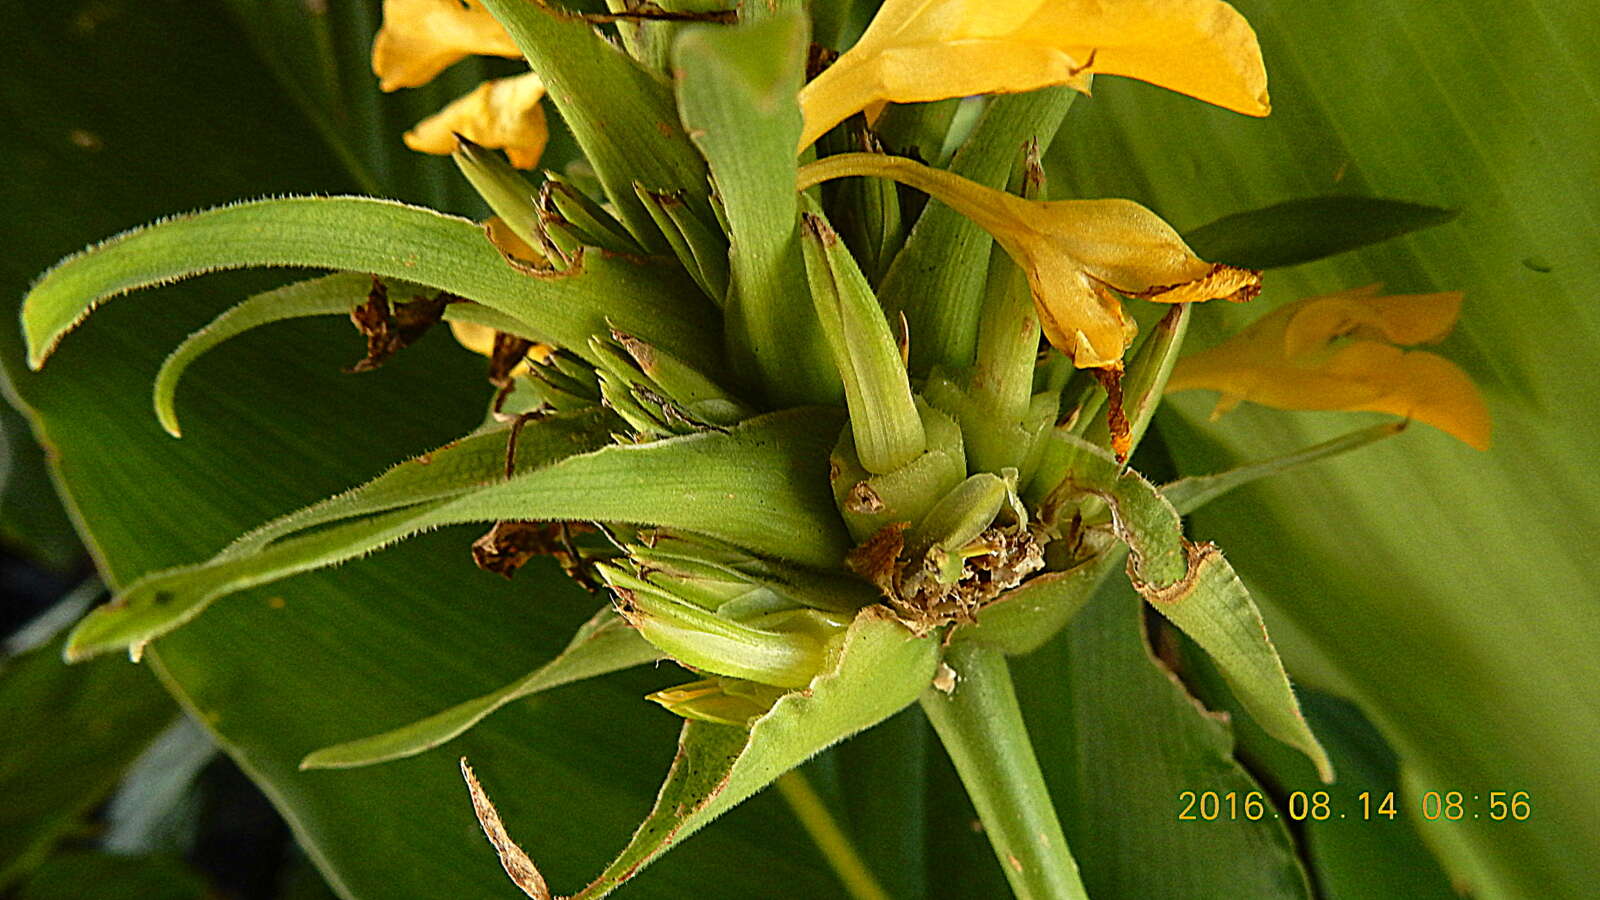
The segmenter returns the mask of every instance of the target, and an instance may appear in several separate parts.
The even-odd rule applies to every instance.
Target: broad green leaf
[[[1201,258],[1250,268],[1269,269],[1310,262],[1455,220],[1460,211],[1373,197],[1339,195],[1291,200],[1254,210],[1231,214],[1185,233],[1182,237]]]
[[[559,655],[528,674],[488,694],[464,702],[401,728],[320,749],[300,762],[301,769],[342,768],[379,763],[414,755],[450,741],[505,705],[543,691],[659,659],[661,652],[645,641],[607,605],[582,626]]]
[[[782,406],[838,400],[840,383],[814,317],[807,314],[810,306],[797,229],[795,145],[802,129],[797,97],[806,66],[809,22],[793,11],[739,27],[703,26],[685,29],[674,43],[673,62],[677,72],[677,95],[683,125],[707,161],[729,226],[731,286],[726,305],[730,343],[745,379],[766,385],[774,404]]]
[[[1267,306],[1381,281],[1390,292],[1463,291],[1466,299],[1457,332],[1439,348],[1484,386],[1496,429],[1494,448],[1484,455],[1418,431],[1290,476],[1260,482],[1215,502],[1196,516],[1197,531],[1220,540],[1257,595],[1291,670],[1347,691],[1393,746],[1423,791],[1526,789],[1540,803],[1533,818],[1511,828],[1485,819],[1431,822],[1429,841],[1453,879],[1481,898],[1600,896],[1600,835],[1592,825],[1599,805],[1600,633],[1590,627],[1597,565],[1576,535],[1600,532],[1600,483],[1592,474],[1600,388],[1600,311],[1592,301],[1600,270],[1590,240],[1600,209],[1593,186],[1600,164],[1600,59],[1580,50],[1600,40],[1600,22],[1564,0],[1431,4],[1362,0],[1333,7],[1238,0],[1260,37],[1272,80],[1273,117],[1248,122],[1128,83],[1102,82],[1058,145],[1065,164],[1052,173],[1081,193],[1124,195],[1153,204],[1182,229],[1234,211],[1336,190],[1425,200],[1464,210],[1457,222],[1273,275],[1260,302]],[[1287,414],[1245,407],[1209,426],[1205,400],[1176,397],[1162,427],[1183,472],[1209,472],[1288,453],[1346,432],[1369,418],[1331,413]],[[1214,338],[1241,325],[1260,311],[1214,308],[1201,311],[1193,337]],[[1124,166],[1089,166],[1085,159],[1124,159]],[[1173,134],[1185,135],[1184,150],[1168,152]]]
[[[654,806],[623,852],[573,900],[604,897],[670,848],[819,751],[894,714],[914,701],[932,678],[938,655],[936,638],[914,639],[902,626],[869,610],[853,622],[835,664],[814,679],[807,689],[786,694],[748,730],[690,720],[684,726],[678,755]],[[538,845],[528,842],[537,856]]]
[[[1033,655],[1012,659],[1024,715],[1090,897],[1198,897],[1305,898],[1312,896],[1291,838],[1267,797],[1261,819],[1249,819],[1241,805],[1237,817],[1183,820],[1187,792],[1235,793],[1240,805],[1250,793],[1265,791],[1233,757],[1233,742],[1227,722],[1203,709],[1155,656],[1145,638],[1141,605],[1124,583],[1114,578],[1057,638]]]
[[[649,248],[663,247],[658,231],[633,192],[633,182],[640,182],[649,190],[665,193],[684,191],[697,215],[711,222],[705,161],[695,152],[679,124],[668,85],[602,37],[591,25],[547,7],[518,0],[484,0],[483,5],[503,24],[542,81],[622,219],[637,240]]]
[[[928,883],[927,798],[928,724],[920,709],[910,707],[818,756],[806,770],[830,764],[837,774],[838,805],[844,809],[845,823],[866,866],[893,897],[929,897]]]
[[[235,592],[362,556],[418,533],[453,524],[509,520],[602,521],[657,525],[710,535],[753,551],[816,566],[838,565],[847,544],[825,477],[826,444],[828,414],[813,408],[755,418],[730,430],[638,445],[616,445],[547,464],[463,491],[407,476],[424,466],[416,460],[378,484],[380,503],[421,495],[442,497],[344,524],[279,539],[252,552],[227,550],[207,562],[148,574],[86,617],[74,631],[67,652],[74,660],[126,646],[133,649],[192,620],[214,600]],[[329,513],[347,514],[350,504],[336,504],[295,524],[327,522]],[[559,437],[549,442],[557,452],[578,449]],[[346,495],[359,505],[361,494]]]
[[[178,713],[152,676],[122,660],[106,659],[79,667],[69,667],[61,660],[62,638],[0,662],[0,709],[4,724],[0,729],[0,821],[0,887],[13,884],[41,862],[55,844],[79,827],[81,819],[110,793],[125,770]]]
[[[1246,717],[1213,665],[1193,644],[1179,637],[1169,653],[1183,680],[1209,708],[1228,715],[1237,740],[1236,755],[1247,764],[1282,806],[1296,791],[1306,798],[1299,826],[1305,835],[1303,861],[1327,897],[1398,897],[1443,900],[1459,896],[1417,832],[1423,820],[1421,807],[1401,791],[1397,758],[1370,722],[1349,702],[1312,690],[1301,690],[1304,712],[1327,749],[1340,778],[1334,785],[1324,785],[1306,760],[1266,735]],[[1486,794],[1479,794],[1475,810],[1481,815],[1488,811]],[[1320,792],[1327,808],[1319,814],[1312,810]]]
[[[1161,486],[1160,491],[1180,515],[1187,515],[1222,495],[1266,477],[1291,471],[1308,464],[1345,453],[1402,433],[1406,428],[1406,422],[1384,422],[1351,432],[1292,453],[1237,467],[1216,474],[1188,476]]]
[[[184,373],[195,360],[220,344],[251,329],[291,318],[345,314],[367,297],[371,284],[370,276],[354,273],[338,273],[289,285],[247,298],[192,335],[176,348],[163,364],[155,380],[154,401],[156,413],[164,428],[176,438],[181,435],[175,408],[176,389]],[[484,306],[474,303],[448,305],[443,313],[446,320],[472,322],[522,336],[531,330],[524,323]],[[423,292],[423,286],[402,282],[388,282],[387,286],[397,300]]]
[[[301,197],[239,203],[161,222],[117,236],[62,261],[37,281],[24,304],[23,324],[30,348],[29,365],[38,369],[64,335],[102,301],[136,289],[227,268],[281,266],[335,268],[412,281],[483,303],[520,321],[542,338],[584,354],[589,335],[607,333],[608,322],[683,356],[702,361],[718,358],[697,325],[707,311],[688,293],[661,290],[674,282],[666,269],[596,253],[585,253],[568,272],[534,276],[522,274],[506,263],[473,222],[392,201],[354,197]]]
[[[1308,755],[1325,781],[1334,778],[1325,753],[1305,722],[1287,676],[1257,608],[1216,545],[1186,541],[1178,513],[1151,483],[1097,450],[1082,444],[1057,492],[1098,498],[1112,509],[1111,528],[1130,549],[1129,578],[1151,605],[1199,644],[1212,657],[1243,704],[1268,733]],[[1058,443],[1069,440],[1056,434]]]
[[[989,235],[951,208],[934,200],[928,202],[880,285],[879,294],[887,311],[906,314],[911,336],[911,371],[925,374],[935,363],[957,372],[971,365],[976,345],[983,284],[993,243]],[[990,101],[976,127],[951,162],[949,170],[990,187],[1004,188],[1025,142],[1037,138],[1042,153],[1050,144],[1077,93],[1059,86],[1025,94],[999,96]]]
[[[470,816],[452,754],[435,751],[373,769],[302,773],[295,768],[306,753],[352,735],[419,718],[513,680],[556,652],[595,605],[554,568],[531,563],[512,584],[476,570],[465,553],[472,531],[451,529],[327,573],[307,574],[218,607],[146,655],[170,688],[283,811],[295,835],[344,898],[438,897],[440,884],[461,900],[503,897],[508,887]],[[470,431],[484,416],[483,363],[445,340],[420,342],[368,377],[346,378],[352,335],[321,323],[287,322],[241,336],[191,370],[212,389],[184,396],[185,439],[174,442],[150,415],[150,384],[166,352],[240,298],[276,286],[270,275],[226,273],[106,306],[44,373],[28,374],[14,317],[0,322],[0,354],[102,568],[119,586],[146,572],[205,558],[250,527],[375,476],[394,463]],[[0,179],[7,254],[0,258],[0,288],[19,298],[37,273],[85,242],[178,210],[206,208],[238,197],[354,190],[227,17],[203,0],[153,0],[93,9],[57,4],[10,4],[0,47],[0,106],[19,127],[0,133],[0,154],[27,176]],[[664,711],[641,712],[640,696],[668,685],[664,673],[641,668],[504,710],[459,739],[466,751],[515,783],[564,785],[534,805],[506,804],[542,836],[547,872],[572,882],[598,871],[648,806],[681,723]],[[630,885],[631,897],[825,897],[834,882],[782,804],[760,796]]]
[[[68,516],[54,490],[43,450],[33,439],[27,419],[14,408],[9,396],[0,396],[0,540],[13,552],[51,570],[64,571],[83,556],[83,548]]]

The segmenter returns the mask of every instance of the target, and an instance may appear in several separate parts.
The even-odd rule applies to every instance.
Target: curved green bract
[[[424,752],[455,738],[493,712],[510,703],[542,691],[660,659],[662,653],[646,641],[607,605],[585,623],[559,655],[530,673],[490,693],[459,704],[421,720],[387,732],[327,747],[307,755],[300,765],[301,769],[350,768],[398,759]]]
[[[594,900],[607,895],[677,843],[827,747],[883,720],[915,701],[932,679],[939,656],[938,637],[914,638],[906,629],[869,607],[852,624],[836,662],[813,680],[807,689],[788,693],[747,730],[692,720],[684,725],[677,756],[655,804],[624,850],[598,877],[570,900]]]
[[[1077,438],[1057,433],[1051,437],[1071,455],[1067,476],[1051,495],[1052,499],[1089,496],[1104,502],[1111,509],[1111,528],[1130,549],[1129,577],[1150,604],[1208,653],[1244,707],[1270,735],[1306,754],[1324,781],[1332,782],[1333,774],[1328,757],[1304,719],[1286,673],[1255,604],[1230,565],[1213,544],[1195,544],[1185,540],[1181,516],[1155,486],[1102,451]]]
[[[717,537],[757,553],[821,567],[839,566],[848,542],[827,486],[827,453],[839,416],[833,410],[803,408],[753,419],[725,433],[713,432],[639,445],[613,445],[438,499],[439,488],[425,479],[408,484],[410,470],[398,469],[383,490],[352,499],[393,511],[314,531],[285,536],[256,550],[226,550],[208,562],[164,570],[138,580],[112,602],[91,612],[74,631],[66,652],[74,659],[124,647],[137,647],[189,621],[218,597],[297,574],[357,558],[419,533],[454,524],[508,520],[603,521],[656,525]],[[324,523],[350,509],[346,504],[314,519]],[[397,509],[408,495],[428,500]]]
[[[359,273],[345,272],[299,282],[251,296],[223,313],[203,328],[192,334],[169,355],[156,376],[153,401],[157,417],[165,430],[176,438],[181,436],[175,405],[175,393],[183,375],[197,359],[224,342],[257,327],[294,318],[346,314],[366,297],[371,287],[371,277]],[[470,322],[536,340],[526,323],[476,303],[458,304],[445,307],[444,318],[448,321]],[[424,292],[425,287],[410,282],[390,281],[386,286],[392,295],[403,296]]]
[[[583,253],[567,272],[533,275],[510,267],[472,221],[393,201],[359,197],[296,197],[245,202],[169,219],[124,233],[62,261],[36,282],[24,303],[22,317],[31,368],[39,368],[65,334],[82,321],[98,303],[131,291],[225,269],[274,266],[328,268],[406,280],[482,303],[523,323],[531,334],[583,355],[590,335],[606,333],[612,324],[686,359],[715,370],[720,355],[702,324],[711,309],[675,269],[627,260],[594,251]]]

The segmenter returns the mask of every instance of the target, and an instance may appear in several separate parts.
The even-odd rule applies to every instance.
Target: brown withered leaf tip
[[[593,531],[593,527],[583,523],[559,522],[500,521],[471,544],[471,552],[474,562],[479,568],[509,579],[523,566],[536,556],[551,556],[566,575],[592,593],[598,590],[584,557],[572,540],[572,534]]]
[[[416,341],[441,319],[446,306],[462,299],[442,291],[433,298],[417,297],[410,301],[391,305],[386,284],[375,276],[366,301],[351,309],[350,320],[367,341],[366,357],[344,371],[348,373],[359,373],[377,368],[395,354]]]
[[[1119,463],[1125,463],[1132,449],[1131,427],[1126,415],[1122,385],[1123,367],[1119,364],[1115,366],[1096,368],[1090,370],[1107,393],[1107,418],[1112,450]]]
[[[526,852],[511,839],[497,810],[482,787],[464,756],[459,762],[461,772],[469,791],[474,813],[512,882],[527,896],[536,900],[554,900],[545,880]]]
[[[519,521],[501,521],[495,523],[489,531],[472,543],[471,551],[474,562],[479,568],[509,579],[534,556],[564,553],[557,534],[558,526],[554,523]]]

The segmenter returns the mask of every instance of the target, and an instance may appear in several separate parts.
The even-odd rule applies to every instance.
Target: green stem
[[[955,644],[945,658],[959,678],[950,696],[931,689],[920,702],[949,754],[978,813],[1015,896],[1021,900],[1088,900],[1086,893],[1057,818],[1022,719],[1003,653],[975,644]]]
[[[825,803],[802,772],[795,768],[779,777],[775,783],[780,793],[852,898],[856,900],[890,900],[888,895],[856,851],[849,838],[840,827]]]

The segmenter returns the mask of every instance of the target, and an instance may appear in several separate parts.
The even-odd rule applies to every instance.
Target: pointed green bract
[[[327,747],[307,755],[300,765],[301,769],[346,768],[373,764],[411,756],[439,746],[463,733],[490,714],[508,704],[546,690],[660,659],[660,652],[644,640],[607,605],[582,626],[558,656],[524,676],[488,694],[464,702],[416,722],[380,734]]]
[[[679,126],[667,84],[602,37],[591,25],[577,18],[525,0],[484,0],[483,6],[502,23],[541,80],[624,222],[636,240],[654,251],[665,247],[652,221],[633,193],[633,182],[641,182],[650,190],[661,192],[685,191],[698,211],[706,211],[706,167]]]
[[[1192,544],[1184,538],[1180,516],[1154,486],[1133,471],[1127,471],[1097,447],[1058,433],[1053,439],[1072,448],[1067,474],[1051,495],[1051,503],[1077,497],[1094,497],[1111,508],[1111,528],[1130,549],[1129,577],[1146,600],[1209,653],[1245,707],[1269,734],[1307,754],[1327,782],[1334,777],[1327,756],[1306,724],[1276,650],[1251,597],[1214,544]]]
[[[181,436],[174,401],[176,390],[185,372],[201,356],[230,339],[257,327],[293,318],[328,315],[344,315],[366,298],[372,283],[370,276],[354,273],[339,273],[296,283],[247,298],[186,339],[165,360],[155,380],[154,393],[155,412],[164,429],[175,437]],[[444,320],[470,322],[527,337],[527,325],[502,313],[475,303],[447,305],[444,312]],[[386,286],[397,298],[422,293],[426,288],[409,282],[391,281]]]
[[[23,322],[33,368],[39,368],[64,334],[79,323],[100,302],[134,290],[222,269],[275,266],[334,268],[406,280],[480,302],[519,321],[540,338],[584,354],[588,335],[607,331],[611,322],[692,361],[716,360],[721,356],[699,326],[709,310],[688,285],[665,269],[599,253],[584,253],[570,271],[535,277],[512,269],[471,221],[391,201],[351,197],[302,197],[239,203],[161,222],[125,233],[60,262],[36,283],[24,303]]]
[[[934,637],[919,639],[869,607],[852,624],[835,661],[804,690],[786,694],[748,730],[691,720],[684,725],[678,755],[652,810],[619,856],[588,886],[573,896],[571,900],[594,900],[607,895],[673,846],[823,749],[886,718],[915,701],[933,676],[938,657],[938,640]],[[529,850],[537,857],[538,842],[529,840]]]
[[[260,526],[235,539],[217,557],[246,557],[281,539],[324,524],[385,512],[406,506],[455,497],[503,478],[510,429],[509,425],[477,432],[398,464],[371,481]],[[514,472],[528,472],[562,458],[599,449],[610,443],[610,434],[619,424],[614,416],[603,410],[592,408],[577,412],[552,414],[529,424],[518,433]]]
[[[757,418],[725,433],[708,433],[638,445],[610,446],[467,491],[346,524],[282,538],[253,553],[224,551],[209,562],[157,572],[138,580],[110,604],[93,611],[75,630],[67,651],[74,659],[145,643],[189,621],[215,599],[243,589],[362,556],[417,533],[452,524],[514,520],[594,520],[662,525],[723,539],[762,553],[810,565],[837,566],[847,544],[825,481],[828,425],[837,418],[824,410],[804,409]],[[390,493],[439,496],[437,487],[401,476],[385,486]]]
[[[1185,233],[1183,238],[1200,258],[1244,267],[1261,269],[1283,267],[1316,260],[1452,221],[1460,214],[1458,210],[1373,197],[1351,196],[1328,196],[1292,200],[1249,211],[1232,214]]]
[[[873,292],[849,252],[826,221],[819,206],[807,196],[804,202],[802,248],[814,311],[843,386],[858,460],[870,473],[885,474],[897,470],[919,456],[928,445],[899,348]]]
[[[806,58],[808,24],[804,16],[789,12],[739,27],[705,26],[685,28],[676,41],[673,54],[680,114],[692,139],[706,159],[728,223],[731,282],[726,306],[728,347],[744,379],[763,385],[774,403],[781,406],[835,401],[841,392],[806,297],[806,283],[796,228],[795,147],[802,126],[797,98]]]

